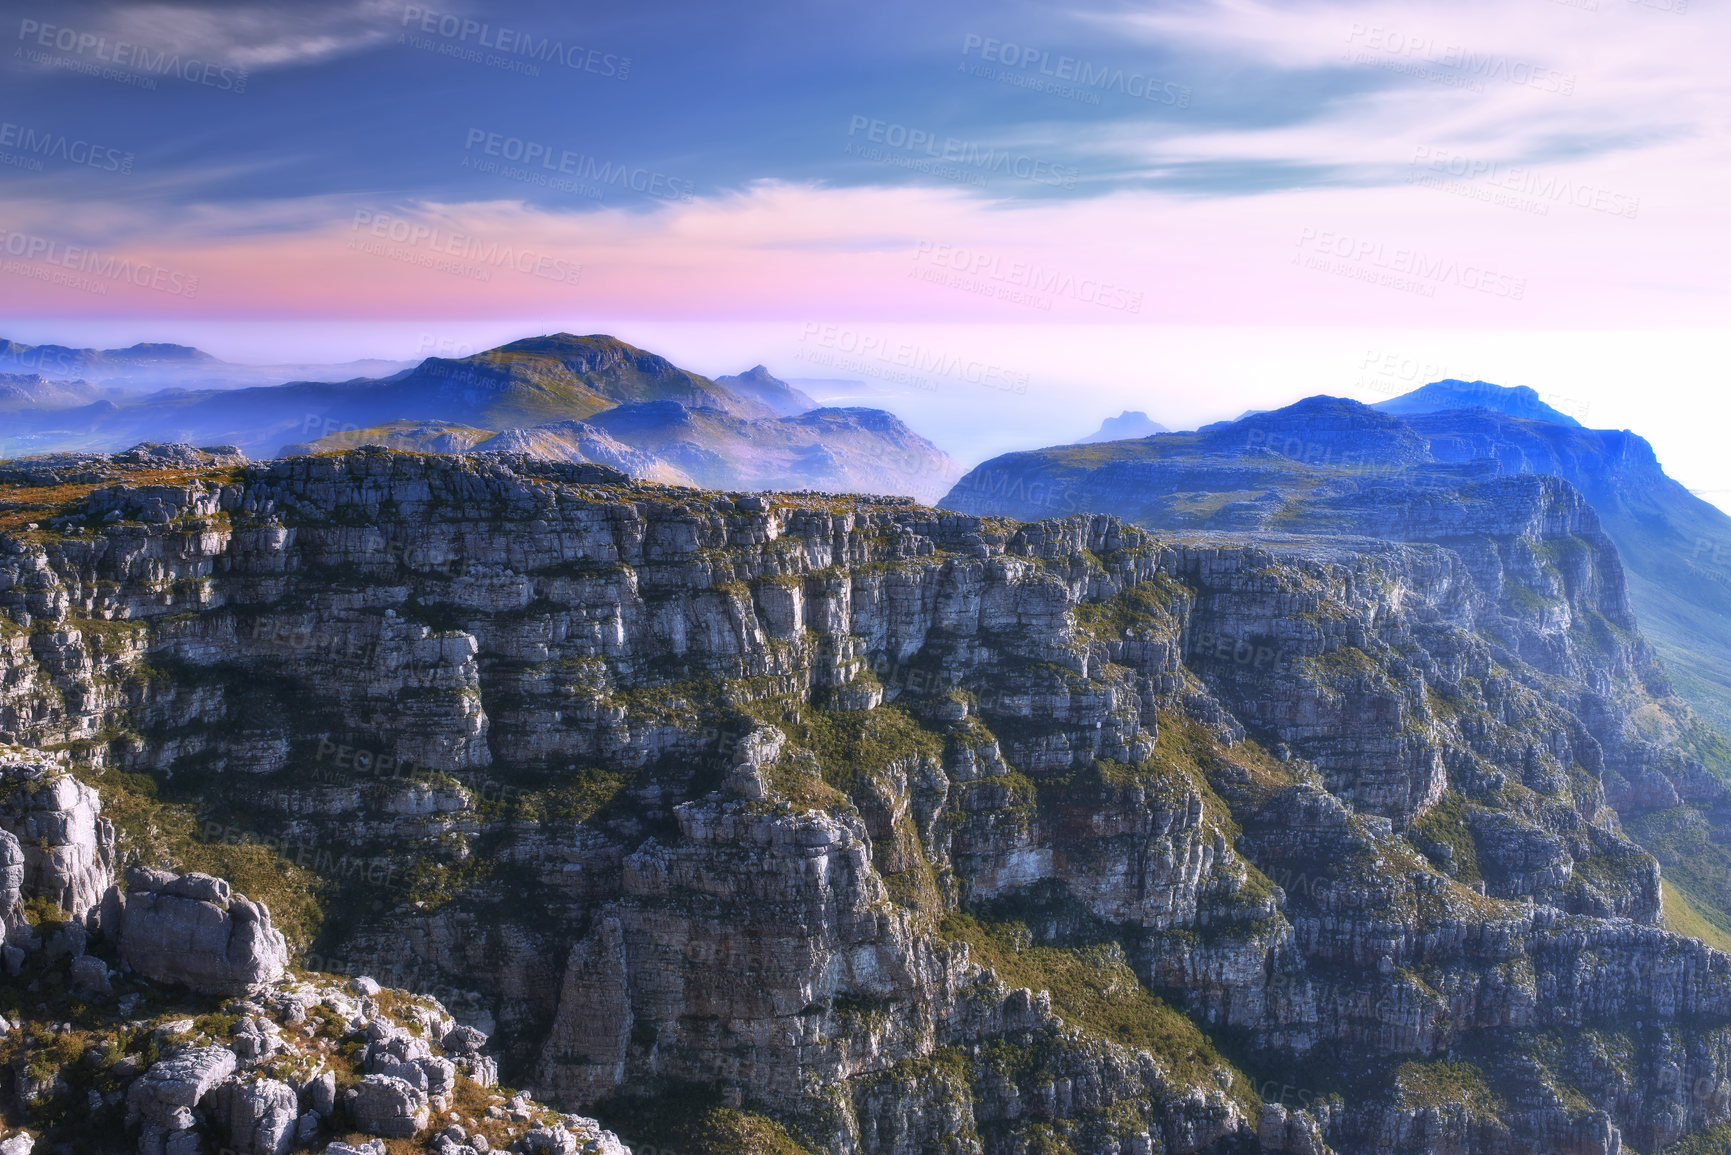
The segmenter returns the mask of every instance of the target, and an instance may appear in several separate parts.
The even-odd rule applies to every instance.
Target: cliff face
[[[1652,1149],[1731,1117],[1731,1059],[1731,958],[1662,929],[1658,866],[1623,836],[1606,792],[1712,787],[1658,739],[1675,710],[1629,617],[1616,556],[1573,490],[1525,478],[1429,499],[1437,542],[1232,532],[1150,535],[1101,516],[1022,525],[883,499],[726,495],[637,485],[602,467],[355,452],[99,489],[38,528],[0,538],[0,728],[27,745],[66,747],[105,797],[124,802],[148,777],[159,803],[193,808],[204,840],[262,846],[325,887],[313,956],[428,992],[497,1031],[507,1070],[551,1101],[626,1121],[697,1086],[777,1120],[813,1150],[1006,1152],[1054,1142],[1079,1150],[1495,1151]],[[119,854],[151,854],[150,832],[121,824]]]
[[[1374,408],[1339,398],[1318,397],[1195,432],[1006,454],[978,466],[939,504],[965,512],[1035,519],[1081,513],[1110,513],[1148,528],[1290,528],[1293,517],[1307,523],[1302,532],[1367,532],[1390,517],[1359,521],[1379,501],[1402,507],[1418,492],[1446,490],[1500,476],[1553,475],[1581,491],[1620,552],[1643,631],[1662,654],[1682,696],[1723,734],[1731,726],[1731,579],[1731,518],[1665,474],[1650,443],[1630,431],[1584,429],[1524,391],[1474,383],[1457,389],[1446,381]],[[1331,522],[1310,520],[1311,512],[1342,500],[1355,508],[1335,509]],[[1413,528],[1396,524],[1397,534],[1411,540]],[[1505,408],[1446,408],[1451,403]]]

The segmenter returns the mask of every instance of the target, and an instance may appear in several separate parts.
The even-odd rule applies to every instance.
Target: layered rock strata
[[[1025,525],[874,499],[694,493],[631,483],[601,467],[361,452],[253,466],[172,486],[99,489],[57,531],[2,539],[0,726],[34,746],[73,743],[91,780],[141,772],[303,865],[324,863],[338,894],[314,950],[414,988],[450,990],[498,1025],[508,1067],[565,1107],[632,1117],[634,1099],[700,1086],[823,1151],[1020,1150],[1048,1138],[1085,1150],[1475,1151],[1651,1149],[1727,1120],[1731,1105],[1691,1089],[1730,1077],[1731,962],[1702,943],[1664,932],[1658,866],[1624,836],[1606,793],[1711,775],[1665,743],[1689,719],[1659,678],[1623,601],[1617,560],[1572,489],[1526,477],[1432,503],[1438,541],[1223,533],[1152,536],[1101,516]],[[356,1102],[404,1129],[435,1108],[438,1078],[385,1047]],[[350,856],[389,868],[344,875]]]

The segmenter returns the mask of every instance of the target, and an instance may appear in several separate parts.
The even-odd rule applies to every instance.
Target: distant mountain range
[[[341,363],[238,364],[225,361],[195,347],[165,343],[141,343],[118,349],[78,348],[55,344],[32,345],[0,338],[0,374],[37,375],[60,382],[77,380],[90,388],[92,398],[122,398],[162,389],[232,388],[314,378],[337,379],[395,374],[414,363],[370,358]]]
[[[85,405],[105,395],[105,391],[93,386],[82,380],[49,380],[39,373],[0,373],[0,412],[29,408],[59,408]]]
[[[737,393],[767,406],[780,416],[795,416],[820,407],[818,402],[794,386],[771,375],[765,366],[760,364],[742,374],[725,376],[716,379],[717,383]]]
[[[185,368],[221,364],[213,355],[192,347],[166,343],[141,343],[121,349],[76,348],[53,344],[31,345],[0,338],[0,372],[40,373],[46,376],[80,376],[166,366]]]
[[[975,467],[940,504],[964,512],[1035,518],[1079,512],[1109,512],[1154,529],[1277,529],[1320,500],[1377,490],[1398,477],[1402,486],[1454,484],[1462,477],[1546,472],[1564,478],[1587,496],[1622,555],[1631,599],[1644,631],[1664,656],[1680,693],[1720,728],[1731,733],[1731,518],[1665,474],[1650,444],[1631,431],[1591,430],[1541,402],[1533,390],[1445,380],[1375,406],[1325,395],[1188,432],[1005,454]]]
[[[113,450],[144,441],[234,445],[257,458],[370,444],[432,452],[518,451],[559,460],[605,462],[644,479],[721,488],[808,489],[896,493],[934,501],[961,475],[961,467],[891,414],[874,409],[825,409],[760,365],[738,375],[709,379],[610,336],[555,334],[520,340],[467,358],[431,358],[388,376],[231,388],[169,389],[134,397],[106,395],[94,400],[69,388],[50,399],[47,382],[19,385],[20,395],[40,402],[15,404],[0,451],[10,455],[75,450]],[[190,363],[208,356],[189,350],[176,356]]]
[[[1463,512],[1496,500],[1495,477],[1547,473],[1563,479],[1587,498],[1622,562],[1601,579],[1624,585],[1639,628],[1663,659],[1670,684],[1708,725],[1685,728],[1636,714],[1630,722],[1642,736],[1670,742],[1722,767],[1731,759],[1724,735],[1731,734],[1731,518],[1666,475],[1648,442],[1630,431],[1585,429],[1524,391],[1450,380],[1374,407],[1327,395],[1191,432],[1002,455],[972,470],[939,505],[968,513],[1039,519],[1080,512],[1112,513],[1152,529],[1341,534],[1442,544],[1483,565],[1487,578],[1515,584],[1554,565],[1565,583],[1586,581],[1573,558],[1499,557],[1482,539],[1462,535]],[[1660,860],[1668,882],[1722,932],[1731,933],[1731,815],[1720,805],[1630,784],[1616,798],[1627,831]],[[1558,620],[1550,628],[1597,637],[1613,648],[1629,631],[1610,622]]]

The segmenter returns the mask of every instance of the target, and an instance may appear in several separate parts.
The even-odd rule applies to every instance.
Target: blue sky
[[[1711,351],[1731,302],[1726,217],[1729,14],[1718,0],[1571,0],[1023,4],[885,3],[404,4],[393,0],[308,0],[302,3],[20,3],[0,25],[0,295],[19,340],[195,339],[234,359],[394,356],[552,328],[618,331],[715,373],[763,360],[785,375],[818,376],[814,331],[906,344],[1003,362],[1031,383],[1015,403],[923,390],[934,436],[966,456],[1049,437],[1057,417],[1085,426],[1126,405],[1185,423],[1324,389],[1352,395],[1366,351],[1397,345],[1413,360],[1584,400],[1594,423],[1639,426],[1698,488],[1729,488],[1715,444],[1687,414],[1725,383]],[[855,393],[896,397],[898,374],[854,358]],[[1626,378],[1639,365],[1662,367],[1637,389]]]
[[[8,106],[30,105],[49,129],[135,150],[139,174],[176,203],[314,196],[487,197],[496,192],[483,177],[456,168],[472,126],[678,174],[706,195],[765,178],[845,184],[926,183],[919,174],[845,159],[840,150],[854,117],[862,115],[1069,164],[1085,172],[1070,196],[1151,185],[1265,188],[1269,173],[1243,173],[1235,163],[1212,173],[1140,173],[1133,159],[1102,149],[1096,130],[1108,123],[1133,133],[1175,125],[1264,125],[1301,117],[1305,108],[1381,82],[1379,77],[1250,77],[1155,43],[1129,41],[1095,20],[1079,20],[1036,5],[757,3],[744,10],[709,4],[665,3],[638,7],[517,3],[478,5],[334,4],[312,2],[273,15],[265,6],[222,4],[165,7],[68,4],[40,7],[8,28],[16,47],[42,48],[26,21],[119,40],[130,34],[148,48],[247,70],[245,89],[164,80],[148,94],[12,55],[5,79]],[[1108,76],[1095,105],[989,82],[960,70],[1008,59],[1034,78],[1069,57]],[[402,38],[534,64],[535,76],[405,45]],[[556,63],[533,50],[547,42],[599,52],[602,58]],[[1160,80],[1158,100],[1127,95],[1139,76]],[[525,199],[558,208],[571,198],[529,190]],[[1025,181],[1003,190],[1011,195],[1051,195]],[[93,48],[67,55],[94,61],[104,55]]]

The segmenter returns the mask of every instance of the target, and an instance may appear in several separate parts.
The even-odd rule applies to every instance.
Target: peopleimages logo
[[[1422,291],[1421,295],[1433,295],[1436,284],[1451,284],[1460,288],[1510,300],[1523,300],[1528,281],[1475,263],[1466,263],[1404,247],[1391,247],[1380,241],[1306,227],[1302,229],[1293,263],[1392,287]]]
[[[1054,60],[1048,51],[969,33],[965,36],[962,54],[966,59],[977,53],[980,60],[1000,64],[1020,72],[999,76],[1004,82],[1015,84],[1019,76],[1038,77],[1058,83],[1048,86],[1029,83],[1016,86],[1039,88],[1068,96],[1072,92],[1091,95],[1104,91],[1116,92],[1135,99],[1182,108],[1189,108],[1191,92],[1189,87],[1141,73],[1088,62],[1077,58],[1061,55]],[[1088,103],[1099,103],[1095,95]]]
[[[1408,182],[1487,199],[1474,185],[1482,185],[1491,194],[1508,194],[1499,203],[1547,216],[1550,204],[1559,203],[1628,219],[1636,219],[1640,204],[1639,198],[1527,166],[1509,165],[1467,156],[1444,149],[1421,146],[1416,147]]]
[[[470,234],[445,231],[424,223],[373,210],[359,209],[355,214],[351,229],[366,236],[404,246],[425,248],[431,253],[494,268],[509,267],[519,272],[556,282],[575,284],[581,279],[582,265],[532,250],[483,241]],[[350,248],[361,247],[351,240]]]
[[[1486,80],[1498,81],[1563,96],[1573,95],[1577,77],[1526,61],[1499,56],[1460,45],[1440,43],[1429,37],[1378,26],[1353,23],[1347,39],[1347,58],[1359,63],[1387,67],[1397,64],[1404,66],[1392,69],[1480,92]],[[1437,70],[1426,74],[1425,68]]]
[[[152,49],[143,45],[117,40],[111,41],[103,35],[23,18],[17,38],[31,45],[30,49],[21,48],[14,54],[34,62],[61,66],[76,65],[76,61],[48,56],[45,49],[87,58],[154,76],[174,76],[186,82],[238,94],[245,91],[248,75],[246,70],[182,57],[178,52]]]
[[[402,25],[429,36],[436,36],[457,48],[466,48],[469,44],[498,53],[504,62],[519,57],[524,61],[559,64],[569,69],[620,80],[628,79],[632,58],[617,55],[535,34],[410,5],[404,7]],[[431,48],[430,44],[408,40],[414,47]],[[477,52],[471,59],[488,63]]]
[[[1028,374],[981,360],[967,358],[908,342],[897,342],[878,335],[866,334],[841,326],[806,323],[800,339],[810,350],[834,351],[852,360],[837,366],[882,377],[883,373],[862,367],[874,362],[915,373],[954,378],[969,383],[1020,394],[1027,393]],[[825,364],[833,363],[808,355],[803,358]],[[921,385],[923,389],[936,385]]]
[[[1007,291],[1019,289],[1052,297],[1066,297],[1081,303],[1112,310],[1140,313],[1144,293],[1098,279],[1082,277],[1027,262],[1003,260],[996,254],[965,247],[923,240],[918,243],[914,257],[915,266],[925,264],[940,270],[991,283],[1006,292],[996,294],[1003,299],[1013,299]]]
[[[954,165],[982,176],[987,174],[1004,175],[1056,187],[1073,189],[1079,176],[1077,168],[952,137],[940,138],[935,132],[856,114],[851,117],[848,134],[851,139],[863,134],[865,141],[917,157],[923,161]],[[861,148],[858,153],[868,159],[883,159],[872,151]],[[855,151],[851,143],[847,152]]]
[[[537,166],[547,172],[570,176],[605,186],[611,185],[664,199],[689,201],[695,190],[694,183],[641,167],[634,168],[543,143],[471,127],[467,133],[465,150],[532,168]]]
[[[39,159],[57,160],[102,171],[131,174],[134,158],[133,153],[79,139],[75,140],[61,134],[44,131],[3,120],[0,124],[0,149],[17,150],[18,155]]]
[[[0,252],[21,262],[36,262],[99,280],[130,283],[136,286],[187,298],[196,297],[199,283],[198,277],[144,262],[139,262],[34,234],[0,228]],[[7,261],[5,271],[52,281],[53,277],[29,270],[28,266],[13,268],[15,262]],[[73,287],[90,288],[80,283]]]

